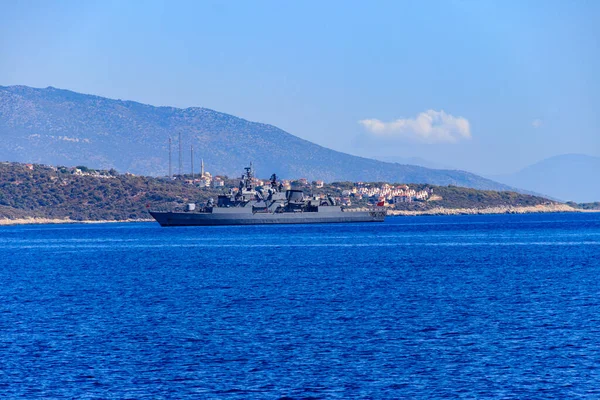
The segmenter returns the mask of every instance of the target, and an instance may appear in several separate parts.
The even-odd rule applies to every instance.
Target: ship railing
[[[375,211],[379,212],[386,211],[387,213],[387,208],[382,206],[375,206],[361,207],[343,206],[342,209],[343,212],[371,212]]]
[[[187,210],[185,206],[177,206],[171,207],[164,205],[159,206],[151,206],[147,208],[148,211],[157,212],[170,212],[183,213],[183,212],[192,214],[197,213],[207,213],[211,211],[213,207],[198,207],[193,210]]]

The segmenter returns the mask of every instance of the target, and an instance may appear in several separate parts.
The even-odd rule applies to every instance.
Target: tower
[[[179,133],[179,164],[178,173],[181,178],[183,171],[183,165],[182,148],[182,144],[181,133]]]
[[[202,158],[201,163],[201,177],[204,177],[205,172],[204,169],[204,163]]]
[[[194,144],[190,145],[191,163],[191,178],[193,181],[194,177],[194,152],[193,145]]]
[[[169,150],[168,159],[168,163],[169,161],[168,168],[168,173],[169,179],[172,179],[172,139],[169,135],[168,144],[168,152]]]

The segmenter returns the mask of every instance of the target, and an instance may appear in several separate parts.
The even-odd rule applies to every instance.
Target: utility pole
[[[181,131],[179,134],[179,169],[178,167],[179,176],[181,177],[183,173],[183,163],[182,146]]]
[[[172,179],[172,139],[169,135],[168,145],[169,149],[169,158],[168,173],[169,179]]]

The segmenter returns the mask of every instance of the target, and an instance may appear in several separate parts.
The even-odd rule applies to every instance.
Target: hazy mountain
[[[184,172],[190,171],[190,145],[193,141],[196,152],[196,170],[198,170],[200,157],[204,159],[207,170],[214,174],[237,176],[250,161],[254,162],[258,175],[266,177],[275,171],[282,177],[334,180],[412,182],[472,187],[480,189],[505,190],[509,187],[467,172],[429,169],[417,166],[393,164],[349,155],[328,149],[299,138],[271,125],[252,122],[226,114],[203,108],[190,108],[156,107],[131,101],[115,100],[53,88],[38,89],[22,86],[0,87],[0,160],[40,163],[71,166],[84,165],[94,168],[113,168],[138,174],[166,175],[168,170],[168,136],[173,137],[173,173],[177,172],[178,133],[183,135]]]
[[[526,188],[533,191],[545,194],[564,201],[589,202],[600,201],[600,157],[577,154],[565,154],[556,156],[543,160],[512,174],[493,176],[497,180],[507,184]]]
[[[388,156],[372,156],[371,158],[381,161],[385,162],[401,164],[406,165],[414,165],[432,169],[457,170],[454,167],[433,161],[428,160],[420,157],[410,157]]]

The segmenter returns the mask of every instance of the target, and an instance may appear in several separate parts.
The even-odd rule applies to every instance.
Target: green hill
[[[148,218],[147,205],[151,205],[155,209],[165,209],[180,208],[188,202],[203,203],[210,198],[216,198],[224,189],[198,188],[187,183],[183,180],[172,180],[161,178],[120,174],[113,170],[95,171],[80,167],[87,175],[82,176],[74,174],[75,170],[71,168],[15,163],[0,163],[0,218],[12,219],[30,217],[79,220],[119,220]],[[452,186],[439,186],[416,184],[410,187],[417,190],[428,189],[442,199],[432,202],[418,202],[400,205],[400,209],[427,209],[433,207],[462,208],[482,208],[496,206],[518,206],[543,204],[550,201],[543,198],[511,192],[482,191]],[[343,190],[351,188],[353,184],[349,182],[340,182],[327,185],[323,188],[305,187],[305,192],[322,193],[330,193],[336,196],[341,196]],[[369,204],[369,198],[358,201],[353,200],[353,206],[363,206]],[[226,188],[236,186],[237,181],[225,179]]]

